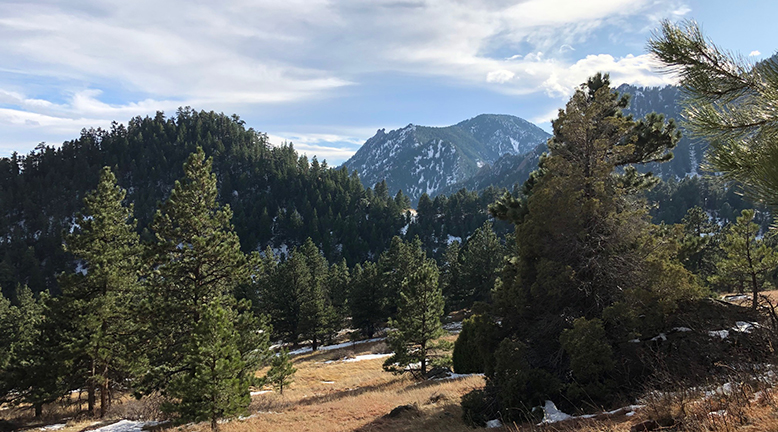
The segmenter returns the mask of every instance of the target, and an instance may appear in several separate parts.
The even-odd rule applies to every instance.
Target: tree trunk
[[[40,419],[42,415],[42,403],[35,403],[34,405],[35,417],[36,419]]]
[[[88,403],[87,412],[89,417],[94,417],[95,411],[95,387],[91,379],[87,387],[87,405]]]
[[[758,306],[758,284],[755,272],[751,272],[752,284],[752,289],[753,295],[752,308],[755,312],[756,311]]]
[[[218,431],[218,423],[216,419],[212,417],[211,422],[211,430],[214,432]]]
[[[102,380],[100,387],[100,394],[101,398],[100,403],[100,418],[104,418],[108,407],[107,398],[108,400],[108,379],[107,377]]]
[[[426,343],[422,343],[421,346],[421,372],[422,378],[426,378],[426,368],[427,364],[426,357]]]
[[[312,341],[312,351],[316,351],[318,348],[318,344],[317,337],[315,336],[313,336]]]

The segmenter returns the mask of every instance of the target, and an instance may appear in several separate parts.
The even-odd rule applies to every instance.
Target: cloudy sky
[[[53,145],[77,137],[83,127],[102,127],[161,110],[171,114],[180,106],[239,114],[249,126],[269,134],[273,141],[291,140],[298,149],[338,165],[380,128],[392,129],[411,123],[435,126],[449,125],[482,113],[515,114],[548,128],[548,121],[580,82],[596,71],[609,71],[614,82],[661,86],[671,78],[654,73],[644,44],[660,19],[696,19],[715,43],[756,60],[777,52],[778,34],[774,28],[778,2],[767,0],[653,0],[220,0],[138,0],[0,1],[0,156],[28,152],[42,141]]]

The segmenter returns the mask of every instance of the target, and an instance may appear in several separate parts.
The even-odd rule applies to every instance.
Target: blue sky
[[[597,71],[609,71],[615,84],[664,85],[673,79],[656,73],[644,45],[660,19],[695,19],[718,45],[757,60],[777,52],[778,34],[774,28],[778,1],[663,0],[237,0],[135,1],[46,0],[0,3],[0,156],[28,152],[41,142],[56,145],[78,136],[83,127],[102,127],[161,110],[171,114],[180,106],[239,114],[251,127],[269,134],[273,142],[292,141],[297,149],[337,166],[380,128],[393,129],[411,123],[441,127],[484,113],[514,114],[549,128],[549,122],[578,84]]]

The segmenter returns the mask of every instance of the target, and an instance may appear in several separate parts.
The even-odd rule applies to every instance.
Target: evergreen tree
[[[76,368],[83,367],[87,374],[81,386],[88,388],[88,412],[94,416],[96,387],[100,392],[100,418],[104,417],[109,405],[111,382],[123,383],[137,371],[137,367],[142,361],[138,353],[137,338],[139,334],[136,305],[140,299],[138,279],[140,269],[138,236],[134,230],[135,222],[132,218],[132,206],[124,207],[125,191],[116,184],[116,179],[109,167],[104,167],[97,188],[84,198],[84,212],[76,216],[74,232],[65,237],[65,247],[76,259],[82,271],[61,276],[60,284],[64,295],[58,301],[63,318],[73,322],[65,332],[64,341],[68,357]]]
[[[376,263],[368,261],[362,264],[357,264],[353,270],[349,295],[349,305],[353,326],[360,329],[365,336],[372,338],[378,329],[378,325],[385,320],[383,313],[385,309],[385,298],[379,288],[381,279]]]
[[[287,350],[283,348],[277,355],[272,358],[271,363],[271,367],[267,373],[266,378],[277,391],[281,394],[283,394],[283,390],[294,382],[293,377],[296,371],[293,365]]]
[[[309,237],[302,247],[293,252],[301,255],[304,260],[309,282],[307,286],[302,287],[300,302],[300,334],[311,341],[312,350],[316,351],[321,342],[328,338],[339,329],[338,315],[332,304],[327,284],[328,272],[327,261]]]
[[[438,283],[439,273],[434,260],[426,259],[421,265],[411,270],[403,280],[396,320],[390,321],[390,326],[397,328],[388,336],[388,345],[393,348],[395,354],[388,358],[383,365],[385,370],[396,372],[404,372],[409,365],[416,363],[420,364],[418,372],[424,377],[427,371],[428,361],[428,354],[431,342],[443,335],[443,330],[440,320],[444,311],[444,301],[440,287]]]
[[[469,238],[462,249],[460,260],[462,264],[459,273],[459,291],[455,293],[454,298],[458,300],[458,307],[469,307],[475,302],[479,301],[484,302],[490,300],[492,291],[499,271],[503,263],[504,251],[499,239],[494,232],[492,223],[488,220]]]
[[[189,370],[174,377],[167,388],[168,395],[174,399],[163,406],[165,410],[178,413],[180,422],[209,420],[212,432],[218,429],[218,419],[243,414],[250,403],[249,385],[251,384],[251,375],[246,373],[245,366],[239,347],[240,338],[233,324],[236,319],[234,312],[223,307],[218,300],[201,308],[201,318],[197,323],[186,343],[183,364],[191,366]]]
[[[737,222],[729,227],[721,246],[726,254],[725,258],[717,264],[717,274],[712,277],[715,284],[725,284],[736,287],[738,292],[751,291],[752,295],[752,309],[757,310],[759,292],[765,290],[770,284],[770,275],[778,266],[778,252],[766,244],[765,240],[758,237],[760,229],[758,225],[752,222],[754,215],[754,210],[743,210],[742,215],[737,218]]]
[[[389,317],[394,316],[397,312],[400,300],[400,296],[405,278],[425,262],[426,257],[421,245],[421,241],[418,237],[410,242],[403,241],[400,237],[396,236],[391,241],[389,248],[381,254],[378,261],[378,265],[381,276],[381,289],[386,299],[386,309],[382,315],[384,317]]]
[[[234,294],[238,288],[247,283],[250,269],[230,221],[231,213],[229,206],[220,206],[217,202],[216,176],[211,172],[212,159],[206,159],[201,148],[187,159],[184,178],[176,183],[168,199],[157,213],[153,226],[156,238],[153,248],[153,272],[148,283],[151,333],[154,337],[151,352],[152,369],[149,375],[152,388],[163,388],[175,400],[170,407],[178,412],[182,419],[210,419],[214,429],[217,417],[234,415],[244,409],[250,401],[248,387],[254,367],[267,349],[267,339],[263,321],[255,318],[247,301],[236,302]],[[192,390],[203,385],[206,392]]]
[[[28,287],[17,287],[16,298],[18,305],[14,305],[4,298],[0,298],[0,338],[3,348],[0,360],[0,401],[13,404],[29,404],[33,407],[36,419],[41,417],[43,405],[54,401],[67,391],[63,381],[63,362],[60,353],[60,344],[54,336],[58,325],[51,320],[52,313],[50,307],[52,301],[44,291],[37,300]]]
[[[462,270],[460,241],[454,241],[449,243],[442,257],[441,276],[441,285],[448,310],[453,310],[462,306],[463,300],[460,276]]]
[[[518,247],[505,265],[494,291],[497,318],[501,323],[498,333],[503,340],[495,354],[495,369],[490,376],[490,392],[498,406],[510,413],[523,404],[533,403],[540,397],[552,397],[531,383],[556,381],[565,383],[566,396],[574,403],[582,397],[570,380],[570,367],[579,353],[568,352],[567,357],[560,362],[562,332],[577,318],[598,318],[618,304],[647,316],[641,326],[662,321],[647,318],[666,313],[677,300],[699,296],[699,289],[693,282],[693,276],[674,260],[675,241],[657,235],[648,220],[643,202],[634,198],[637,193],[656,182],[649,174],[639,174],[633,165],[667,160],[678,136],[673,123],[654,115],[638,120],[621,114],[630,99],[611,90],[608,76],[597,74],[579,88],[553,123],[554,135],[548,144],[549,153],[542,161],[540,171],[527,183],[525,200],[508,195],[489,208],[494,215],[515,224]],[[611,334],[619,343],[626,342],[622,335]],[[599,375],[591,379],[607,380]]]

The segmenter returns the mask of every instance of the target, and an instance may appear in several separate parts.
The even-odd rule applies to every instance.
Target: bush
[[[468,373],[482,373],[490,371],[494,363],[493,354],[497,344],[495,340],[496,327],[489,317],[484,315],[475,315],[463,321],[462,329],[455,343],[452,358],[454,371],[461,374]]]

